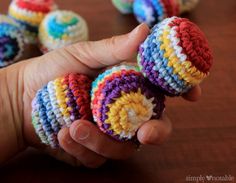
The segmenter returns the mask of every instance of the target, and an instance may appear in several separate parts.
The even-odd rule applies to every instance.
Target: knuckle
[[[86,156],[88,152],[86,148],[82,146],[80,146],[76,151],[76,155],[75,153],[76,159],[80,159],[86,157]]]
[[[108,146],[106,145],[101,141],[99,142],[97,142],[94,147],[95,152],[99,154],[104,154],[104,153],[106,150]]]

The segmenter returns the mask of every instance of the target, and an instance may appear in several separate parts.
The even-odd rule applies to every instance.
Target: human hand
[[[61,149],[52,149],[41,144],[35,132],[31,123],[31,103],[38,89],[52,80],[58,77],[72,72],[84,74],[94,78],[103,68],[117,64],[125,60],[132,59],[136,54],[138,47],[144,40],[147,36],[149,32],[148,27],[143,23],[130,33],[124,35],[112,37],[112,38],[94,42],[82,42],[51,52],[40,57],[27,60],[9,67],[4,70],[11,85],[8,81],[8,90],[10,94],[12,110],[15,117],[11,119],[8,123],[17,124],[16,134],[24,146],[31,145],[45,151],[58,159],[74,165],[78,165],[82,164],[88,167],[97,167],[101,165],[108,159],[122,159],[130,157],[135,150],[135,146],[130,142],[118,142],[100,131],[95,125],[88,121],[84,120],[78,120],[73,123],[70,128],[65,128],[61,129],[58,135],[58,139]],[[137,134],[137,137],[141,144],[148,144],[159,145],[168,137],[171,132],[171,123],[165,113],[160,120],[151,120],[142,125]],[[199,98],[201,91],[198,85],[182,97],[188,100],[196,100]],[[0,133],[7,136],[9,132],[0,130]],[[13,91],[18,91],[16,95]],[[18,141],[14,139],[13,142]]]

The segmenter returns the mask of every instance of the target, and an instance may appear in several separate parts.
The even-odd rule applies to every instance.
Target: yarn
[[[128,14],[133,12],[133,0],[112,0],[113,5],[122,13],[124,14]]]
[[[24,32],[25,42],[30,44],[35,43],[37,42],[38,30],[39,25],[43,19],[45,15],[51,11],[55,10],[57,7],[53,0],[13,0],[10,5],[9,8],[9,15],[19,22]]]
[[[43,53],[56,49],[75,43],[75,42],[88,40],[88,28],[86,22],[82,17],[75,13],[71,11],[66,11],[58,10],[48,14],[44,19],[40,25],[39,32],[39,39],[41,46],[40,46]]]
[[[120,65],[122,66],[116,66],[104,72],[98,76],[96,80],[92,83],[91,98],[91,107],[94,120],[103,132],[118,140],[123,141],[132,139],[140,126],[151,118],[159,119],[161,115],[164,108],[164,95],[159,92],[148,80],[146,80],[136,66]]]
[[[138,60],[138,64],[144,76],[148,78],[150,82],[159,87],[168,95],[175,96],[180,95],[188,91],[189,89],[198,84],[209,75],[209,71],[212,65],[213,59],[208,43],[204,35],[201,31],[195,24],[184,18],[173,17],[166,19],[152,28],[151,33],[139,47]]]
[[[14,63],[20,59],[22,55],[24,48],[23,36],[18,26],[19,26],[15,21],[8,17],[4,15],[0,15],[0,68],[3,67],[7,66]]]
[[[133,7],[134,14],[136,18],[140,23],[144,22],[150,26],[152,26],[157,23],[160,22],[166,18],[179,15],[187,11],[191,11],[196,5],[198,1],[199,0],[134,0]]]
[[[65,76],[58,78],[53,81],[51,81],[41,89],[37,91],[36,95],[32,102],[32,122],[36,132],[41,140],[44,144],[49,145],[53,148],[58,147],[57,135],[60,129],[65,126],[69,127],[75,120],[84,119],[91,120],[90,99],[89,93],[91,85],[91,80],[87,76],[80,74],[69,74]]]

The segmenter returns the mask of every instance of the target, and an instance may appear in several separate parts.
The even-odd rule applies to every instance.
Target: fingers
[[[82,165],[82,163],[77,159],[63,150],[61,149],[51,149],[50,147],[46,147],[48,148],[43,149],[43,153],[44,152],[48,154],[54,158],[56,158],[56,159],[64,162],[73,166],[76,166],[77,167]]]
[[[127,34],[118,36],[115,36],[111,38],[93,42],[84,42],[75,44],[66,48],[67,51],[73,55],[76,59],[81,61],[84,64],[91,68],[96,69],[106,67],[104,66],[109,66],[120,63],[121,61],[129,59],[133,57],[137,52],[139,46],[145,39],[149,33],[150,30],[146,24],[142,24],[138,26],[133,30],[133,31]]]
[[[183,98],[189,101],[195,101],[199,100],[199,99],[201,96],[201,87],[198,85],[197,85],[192,88],[186,93],[182,95]]]
[[[119,142],[113,139],[99,130],[97,126],[96,126],[90,122],[84,120],[80,120],[73,123],[70,128],[70,135],[74,141],[75,141],[79,144],[97,153],[98,154],[108,158],[115,159],[125,159],[129,157],[134,151],[135,149],[134,145],[130,142]]]
[[[93,152],[82,145],[79,144],[74,141],[71,137],[69,133],[69,129],[67,128],[63,128],[59,133],[58,135],[58,139],[61,147],[69,154],[76,158],[77,161],[73,162],[74,163],[80,162],[84,165],[91,168],[95,168],[101,166],[106,160],[105,158]]]
[[[144,41],[147,36],[149,32],[149,28],[144,24],[140,25],[130,33],[123,35],[119,36],[115,36],[109,39],[105,39],[100,41],[90,42],[82,42],[63,48],[50,52],[40,57],[31,59],[26,62],[24,72],[27,77],[26,80],[30,80],[28,78],[37,78],[37,82],[33,83],[35,89],[41,88],[45,83],[58,77],[64,75],[68,73],[78,73],[85,74],[91,77],[97,76],[97,70],[106,66],[109,66],[120,63],[122,60],[126,60],[132,57],[137,51],[139,44]]]
[[[164,112],[163,115],[161,119],[157,120],[151,120],[146,123],[138,130],[137,137],[140,142],[141,143],[143,144],[158,145],[164,142],[169,136],[171,134],[172,128],[171,122]]]

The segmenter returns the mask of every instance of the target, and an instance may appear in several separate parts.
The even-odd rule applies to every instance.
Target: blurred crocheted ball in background
[[[57,7],[54,1],[55,0],[13,0],[10,5],[9,8],[9,16],[10,16],[19,22],[20,25],[24,32],[24,36],[25,40],[26,43],[31,44],[37,43],[38,29],[39,25],[43,19],[46,14],[56,9],[57,9]]]
[[[24,50],[24,44],[22,32],[20,31],[19,26],[14,20],[4,15],[0,15],[0,68],[3,67],[7,66],[16,62],[21,58]]]
[[[129,14],[133,12],[133,1],[135,0],[112,0],[113,5],[122,13],[125,14]]]
[[[160,118],[164,108],[164,95],[159,92],[159,90],[147,80],[143,76],[136,66],[120,65],[122,66],[116,66],[112,68],[107,70],[103,73],[98,76],[96,80],[92,83],[91,98],[91,107],[94,120],[102,131],[107,134],[118,140],[123,141],[132,139],[136,134],[136,132],[141,125],[145,122],[152,118]]]
[[[162,89],[168,95],[175,96],[180,95],[188,91],[189,89],[198,84],[209,75],[209,71],[212,65],[213,59],[207,40],[201,30],[195,24],[184,18],[173,17],[166,19],[152,28],[151,33],[140,46],[138,56],[138,62],[141,72],[154,84]]]
[[[39,34],[40,48],[43,53],[63,47],[74,43],[80,41],[84,41],[88,40],[88,27],[86,22],[82,17],[72,11],[58,10],[48,14],[44,19],[40,25],[39,32]]]
[[[69,127],[75,120],[82,119],[91,120],[92,118],[90,107],[90,96],[89,94],[91,86],[91,80],[87,76],[80,74],[69,74],[65,76],[58,78],[53,81],[51,81],[36,93],[36,95],[32,103],[32,122],[36,132],[41,140],[43,144],[49,145],[53,148],[58,147],[57,135],[60,129],[65,126]]]
[[[184,12],[191,11],[196,5],[199,0],[134,0],[133,8],[134,14],[136,18],[140,23],[144,22],[150,26],[150,27],[159,22],[160,22],[166,18],[179,15]]]

